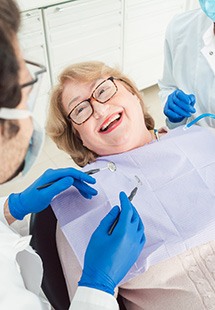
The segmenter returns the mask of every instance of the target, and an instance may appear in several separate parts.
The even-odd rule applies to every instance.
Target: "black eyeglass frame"
[[[34,79],[33,77],[32,81],[27,82],[19,86],[22,88],[35,84],[38,80],[38,76],[46,72],[47,71],[45,66],[28,60],[24,60],[26,64],[30,64],[31,65],[39,68],[39,70],[34,73]]]
[[[93,105],[92,107],[91,100],[92,98],[98,102],[103,104],[104,103],[108,102],[118,91],[118,88],[114,80],[119,80],[125,82],[121,79],[117,79],[113,77],[110,77],[105,80],[104,80],[94,89],[92,94],[91,97],[80,102],[71,110],[67,116],[68,120],[69,120],[78,125],[80,125],[84,123],[91,117],[94,112]],[[92,109],[92,112],[88,118],[84,121],[80,123],[75,122],[70,116],[73,111],[81,104],[86,101],[89,102],[90,105]],[[94,94],[97,89],[105,82],[107,81],[109,80],[113,83],[115,87],[115,91],[112,96],[108,99],[104,101],[99,100],[94,97]]]

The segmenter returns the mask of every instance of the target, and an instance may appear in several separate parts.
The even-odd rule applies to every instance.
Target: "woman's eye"
[[[75,111],[76,115],[78,115],[84,111],[85,107],[83,106],[79,107],[77,107]]]
[[[100,89],[98,93],[98,96],[102,95],[106,90],[104,89]]]

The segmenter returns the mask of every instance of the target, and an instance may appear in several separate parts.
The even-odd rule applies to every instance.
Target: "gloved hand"
[[[166,115],[170,122],[175,123],[181,122],[184,118],[187,118],[191,116],[191,114],[195,113],[196,111],[194,107],[195,102],[195,96],[192,94],[188,95],[186,94],[182,91],[178,89],[169,95],[166,103],[164,107],[164,114]]]
[[[88,175],[83,172],[73,168],[62,168],[60,169],[49,169],[42,174],[34,183],[21,193],[13,194],[9,195],[8,203],[10,212],[13,217],[20,220],[26,215],[30,213],[37,213],[45,209],[50,203],[54,196],[65,190],[71,186],[74,185],[85,198],[92,198],[92,196],[97,194],[97,191],[85,183],[86,182],[92,184],[96,182],[94,178]],[[55,181],[52,185],[42,189],[36,189],[40,186],[48,183]]]
[[[112,233],[109,236],[108,232],[113,223],[120,211],[118,206],[113,207],[111,211],[106,216],[92,235],[85,254],[84,265],[82,276],[79,282],[79,286],[84,286],[98,289],[114,295],[114,289],[118,283],[122,280],[132,266],[136,261],[140,254],[145,242],[144,227],[138,213],[125,194],[126,193],[120,192],[121,211],[119,220]]]

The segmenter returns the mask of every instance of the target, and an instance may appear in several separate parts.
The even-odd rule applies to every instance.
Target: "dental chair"
[[[69,297],[66,284],[57,250],[55,234],[57,221],[50,205],[48,208],[41,212],[37,214],[32,214],[30,222],[30,234],[32,235],[31,244],[34,250],[38,253],[41,258],[43,262],[43,267],[44,271],[43,275],[42,286],[43,291],[50,303],[55,310],[65,310],[69,309],[70,303]]]
[[[50,303],[55,310],[65,310],[69,309],[70,303],[69,297],[65,280],[62,268],[57,249],[56,240],[56,230],[57,220],[50,205],[48,208],[41,212],[36,214],[31,214],[30,225],[30,233],[32,236],[31,245],[41,258],[43,262],[43,267],[44,271],[43,275],[42,286],[43,291]],[[118,301],[120,310],[126,310],[122,300],[122,298],[119,294],[117,300]]]

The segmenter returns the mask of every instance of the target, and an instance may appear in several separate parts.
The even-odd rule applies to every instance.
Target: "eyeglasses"
[[[32,78],[31,80],[19,86],[22,88],[30,87],[28,97],[26,104],[27,109],[19,109],[13,108],[13,109],[2,107],[4,108],[0,108],[0,118],[3,119],[23,119],[28,117],[32,115],[32,111],[33,111],[37,96],[39,89],[42,74],[46,72],[46,68],[42,65],[31,61],[25,60],[26,65],[29,72]]]
[[[42,74],[46,72],[46,67],[42,65],[31,61],[25,60],[25,62],[31,75],[32,75],[32,80],[21,85],[20,87],[23,88],[34,84],[38,81]]]
[[[117,93],[118,89],[113,77],[109,77],[109,78],[100,83],[94,90],[92,93],[91,97],[81,102],[74,107],[67,116],[70,120],[72,120],[75,124],[80,125],[88,120],[94,112],[93,105],[92,107],[91,100],[92,98],[96,100],[97,102],[101,103],[105,103],[109,100]]]
[[[42,79],[43,74],[47,71],[46,70],[45,66],[42,65],[31,61],[25,60],[26,65],[31,77],[31,79],[30,81],[23,84],[21,86],[22,89],[25,88],[29,87],[29,91],[27,103],[27,107],[29,111],[33,111],[35,104],[40,88],[40,83]]]

